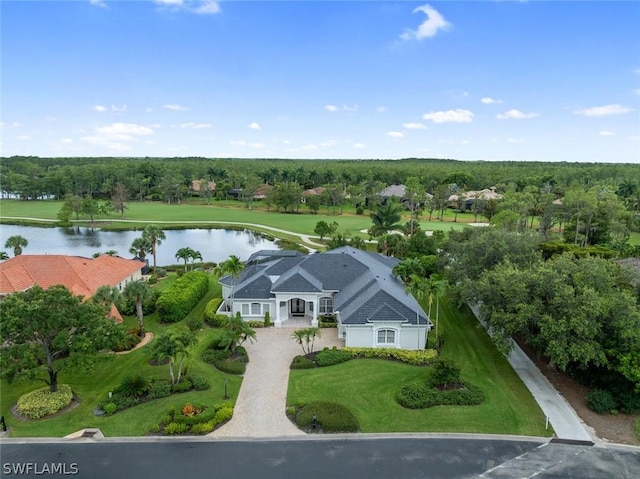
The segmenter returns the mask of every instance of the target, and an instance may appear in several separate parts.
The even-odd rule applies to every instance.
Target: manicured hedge
[[[207,274],[201,271],[192,271],[177,279],[169,288],[162,292],[156,303],[159,319],[163,323],[170,323],[177,322],[185,318],[203,296],[207,293],[209,286],[209,278]]]
[[[207,304],[205,308],[204,315],[204,319],[206,323],[212,325],[210,322],[216,315],[218,309],[223,301],[223,298],[214,298],[210,300]]]
[[[314,414],[316,417],[318,425],[324,432],[355,432],[359,431],[359,425],[356,418],[349,409],[340,404],[325,402],[312,402],[302,407],[298,412],[295,418],[296,424],[301,428],[307,430],[311,430]]]
[[[70,386],[65,384],[59,384],[57,392],[51,392],[49,386],[46,386],[28,393],[20,397],[17,402],[17,406],[18,412],[22,415],[33,419],[37,419],[57,412],[67,406],[72,402],[73,396]]]
[[[324,367],[333,365],[345,362],[353,358],[350,353],[343,350],[333,349],[326,349],[316,354],[315,361],[318,367]]]
[[[397,402],[403,407],[413,409],[422,409],[439,405],[476,405],[484,402],[484,394],[479,388],[471,384],[465,383],[459,389],[441,390],[426,384],[419,384],[415,383],[406,385],[403,387],[396,397]]]
[[[413,365],[428,365],[434,361],[438,356],[438,352],[432,349],[422,350],[408,350],[388,348],[360,348],[346,347],[341,350],[350,354],[352,358],[370,358],[389,359],[401,361]]]
[[[316,363],[313,361],[303,356],[295,356],[290,366],[290,369],[310,369],[316,367]]]

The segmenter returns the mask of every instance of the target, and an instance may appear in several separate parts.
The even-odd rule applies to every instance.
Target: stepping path
[[[290,364],[294,357],[302,353],[300,345],[289,337],[295,328],[273,328],[257,329],[257,341],[252,344],[245,344],[250,360],[248,364],[234,410],[233,418],[225,425],[208,435],[210,437],[257,438],[295,436],[306,435],[286,417],[286,399]],[[322,338],[316,340],[314,350],[320,350],[324,347],[343,346],[343,342],[338,339],[336,328],[322,329]]]

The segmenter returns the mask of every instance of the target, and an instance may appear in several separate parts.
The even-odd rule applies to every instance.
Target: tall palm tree
[[[103,285],[98,288],[91,298],[93,302],[106,306],[107,310],[110,310],[115,303],[117,303],[120,298],[120,293],[118,288],[107,285]]]
[[[405,283],[405,292],[408,294],[412,294],[416,300],[416,322],[417,326],[420,326],[420,315],[419,317],[420,306],[419,301],[424,298],[425,294],[427,293],[428,287],[427,281],[423,278],[415,274],[411,274],[409,283]],[[418,333],[418,350],[420,343],[420,338]]]
[[[128,299],[133,301],[135,305],[138,322],[139,331],[138,333],[140,337],[144,337],[145,334],[143,316],[143,303],[151,297],[151,290],[147,282],[138,280],[130,282],[126,285],[123,291],[123,296]]]
[[[22,255],[22,249],[28,245],[28,240],[20,235],[16,235],[8,238],[5,244],[5,248],[13,248],[14,252],[14,256]]]
[[[188,260],[192,257],[195,252],[192,248],[188,247],[183,247],[179,249],[178,249],[176,253],[175,254],[175,259],[179,259],[184,261],[184,270],[186,273],[187,269],[187,264]]]
[[[130,253],[142,260],[144,260],[147,254],[152,252],[152,248],[151,244],[148,239],[143,236],[134,239],[129,250]]]
[[[232,254],[228,259],[222,262],[217,266],[216,270],[216,274],[220,277],[227,275],[232,276],[231,299],[233,301],[234,294],[234,290],[236,283],[242,272],[246,267],[244,263],[242,263],[238,257]]]
[[[444,279],[442,275],[437,274],[433,274],[430,276],[431,286],[433,291],[436,297],[436,312],[435,335],[437,341],[438,335],[439,313],[439,299],[440,295],[446,291],[447,287],[447,283]]]
[[[193,250],[192,249],[190,258],[192,262],[192,270],[196,260],[204,261],[201,253],[197,250]]]
[[[156,272],[157,266],[156,256],[157,246],[160,246],[162,244],[162,240],[166,239],[166,235],[162,229],[156,225],[148,225],[143,229],[142,237],[144,238],[150,243],[154,262],[154,273]]]
[[[424,268],[419,258],[415,257],[403,259],[393,267],[392,273],[396,276],[399,276],[404,282],[408,282],[412,274],[419,275],[423,274]]]

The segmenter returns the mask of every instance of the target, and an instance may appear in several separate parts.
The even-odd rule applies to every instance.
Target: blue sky
[[[355,1],[253,1],[169,0],[147,1],[71,0],[67,1],[1,1],[1,87],[2,155],[77,156],[181,156],[283,158],[384,158],[427,157],[472,160],[640,162],[640,2],[473,1],[467,2]]]

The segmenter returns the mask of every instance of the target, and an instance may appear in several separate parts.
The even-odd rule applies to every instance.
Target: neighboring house
[[[115,256],[103,255],[93,259],[76,256],[58,255],[27,255],[23,254],[12,258],[0,264],[0,298],[7,295],[27,290],[36,284],[44,289],[57,285],[65,285],[73,294],[90,298],[100,286],[107,285],[117,288],[122,291],[128,282],[142,279],[142,270],[147,264],[137,260],[130,260]],[[122,317],[114,306],[109,314],[117,321],[122,321]]]
[[[392,270],[399,260],[394,258],[349,247],[342,247],[337,249],[305,256],[292,251],[261,251],[251,256],[246,268],[237,280],[228,275],[220,279],[223,295],[231,314],[240,313],[245,320],[262,319],[267,311],[276,327],[286,327],[289,320],[306,320],[310,326],[317,326],[319,315],[335,315],[338,325],[338,333],[348,347],[390,347],[408,349],[424,349],[428,332],[433,324],[413,296],[405,292],[404,284],[392,274]]]
[[[196,193],[200,193],[201,189],[203,185],[201,180],[192,180],[191,185],[191,190]],[[212,181],[209,181],[206,186],[208,186],[208,190],[211,192],[215,192],[216,188],[216,183]]]
[[[477,191],[473,190],[461,193],[460,195],[455,194],[450,196],[448,199],[449,206],[455,208],[461,207],[461,209],[466,210],[472,209],[474,204],[478,201],[499,200],[503,198],[503,196],[495,191],[495,187],[490,188]]]
[[[302,204],[306,203],[306,198],[313,196],[320,196],[324,193],[325,189],[324,187],[320,186],[313,188],[302,191],[300,200]]]
[[[402,184],[399,185],[391,185],[380,191],[376,195],[383,203],[390,199],[395,199],[403,203],[409,202],[406,193],[406,186]],[[433,195],[425,193],[423,199],[417,202],[421,204],[424,203],[425,199],[430,199]]]

